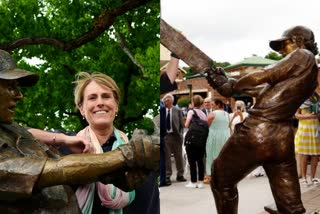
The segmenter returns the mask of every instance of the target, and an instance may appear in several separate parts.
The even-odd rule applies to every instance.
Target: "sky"
[[[315,33],[315,39],[320,50],[320,0],[214,0],[161,0],[161,18],[173,27],[179,30],[194,44],[212,59],[218,62],[224,62],[235,63],[240,61],[247,57],[255,55],[263,57],[273,50],[269,46],[269,41],[275,39],[280,38],[283,32],[290,27],[298,25],[303,25],[310,28]]]

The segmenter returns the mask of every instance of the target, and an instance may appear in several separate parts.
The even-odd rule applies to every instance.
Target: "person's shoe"
[[[185,176],[177,176],[176,180],[179,182],[183,182],[188,181],[183,177]]]
[[[199,188],[203,188],[204,181],[203,183],[203,181],[199,181],[197,184],[198,189]]]
[[[300,183],[302,187],[308,187],[309,186],[308,183],[307,179],[303,178],[305,179],[302,179]]]
[[[166,177],[165,184],[168,186],[172,184],[170,177]]]
[[[312,178],[311,181],[313,185],[320,185],[320,179],[316,178]]]
[[[211,178],[211,176],[205,176],[203,183],[206,184],[210,184]]]
[[[171,186],[170,185],[172,184],[171,181],[170,182],[160,183],[159,187]]]
[[[190,182],[186,185],[185,186],[185,187],[190,188],[197,188],[197,184],[195,183]]]

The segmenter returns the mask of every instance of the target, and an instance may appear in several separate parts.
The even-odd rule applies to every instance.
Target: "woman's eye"
[[[102,97],[108,99],[113,97],[113,95],[109,93],[105,93],[107,94],[103,94]]]

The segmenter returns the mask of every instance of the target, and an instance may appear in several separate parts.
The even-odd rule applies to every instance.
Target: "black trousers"
[[[186,145],[186,151],[190,168],[191,182],[197,182],[197,180],[202,181],[204,180],[204,164],[203,160],[205,153],[205,147],[197,147],[190,145]]]

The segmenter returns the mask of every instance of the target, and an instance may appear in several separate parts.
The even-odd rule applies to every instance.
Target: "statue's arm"
[[[256,97],[265,86],[269,81],[270,83],[270,78],[268,73],[263,71],[255,71],[257,72],[253,72],[246,75],[237,80],[233,86],[234,91],[235,91],[238,93],[244,93],[254,97]]]
[[[222,68],[210,68],[205,71],[205,72],[207,75],[207,77],[206,78],[210,86],[218,91],[222,96],[226,97],[230,97],[235,93],[233,89],[233,86],[236,81],[236,80],[232,78],[228,78]]]
[[[271,65],[266,67],[262,70],[249,73],[238,80],[234,85],[234,90],[243,93],[245,93],[252,96],[256,96],[261,90],[263,88],[267,85],[270,87],[273,85],[290,78],[290,76],[294,75],[295,67],[297,63],[306,57],[311,57],[303,52],[296,51],[279,61]]]
[[[125,171],[129,169],[138,168],[143,169],[148,172],[153,171],[157,171],[159,167],[160,151],[160,145],[153,143],[158,140],[151,137],[146,137],[138,136],[127,144],[122,145],[112,151],[101,154],[74,154],[65,156],[60,159],[48,159],[45,164],[42,172],[39,177],[38,181],[35,186],[39,188],[61,184],[83,184],[96,181],[105,176],[111,175],[115,173]]]
[[[42,188],[55,185],[62,184],[83,184],[92,182],[97,181],[99,177],[105,174],[113,172],[122,169],[126,166],[126,160],[120,149],[116,149],[107,153],[101,154],[74,154],[65,156],[58,160],[54,159],[48,159],[45,164],[42,172],[35,186],[37,188]]]
[[[254,97],[256,97],[265,86],[265,83],[269,82],[269,77],[268,73],[259,71],[250,73],[244,76],[237,80],[232,78],[228,78],[222,68],[218,68],[216,69],[210,69],[206,71],[208,83],[222,95],[222,96],[229,97],[236,93],[244,93]]]

